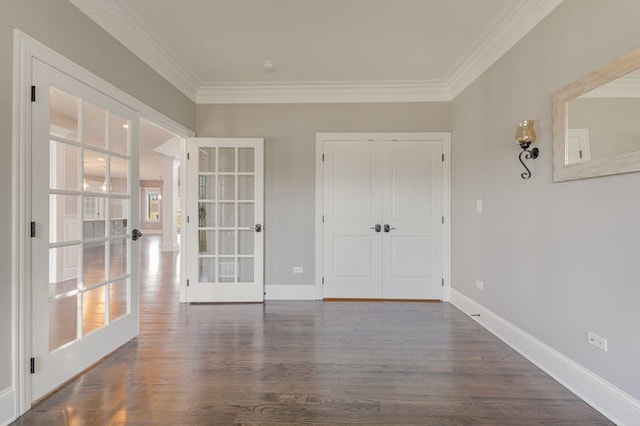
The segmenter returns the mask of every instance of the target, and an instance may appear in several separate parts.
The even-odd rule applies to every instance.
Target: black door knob
[[[375,224],[375,225],[370,228],[370,229],[374,229],[377,233],[381,232],[381,225],[379,224]]]
[[[256,224],[254,228],[256,233],[257,231],[258,233],[262,231],[262,225],[260,224]]]
[[[143,234],[138,229],[134,229],[132,232],[132,240],[135,241],[136,241],[141,238]]]

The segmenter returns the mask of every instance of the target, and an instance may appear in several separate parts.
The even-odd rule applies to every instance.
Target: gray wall
[[[640,338],[637,331],[640,320],[640,224],[640,173],[552,184],[551,96],[555,91],[638,47],[640,4],[637,0],[567,0],[457,98],[453,103],[452,210],[452,276],[454,288],[611,382],[636,398],[640,398]],[[541,156],[534,163],[533,177],[527,181],[520,178],[522,169],[517,159],[519,149],[513,141],[516,123],[524,119],[535,119]],[[605,353],[585,343],[588,329],[608,338],[609,352]],[[479,214],[474,211],[477,198],[484,200],[484,212]],[[475,279],[484,280],[484,292],[475,287]]]
[[[3,0],[1,5],[0,22],[0,144],[3,154],[0,158],[0,196],[5,200],[11,199],[12,177],[12,78],[13,56],[13,29],[17,28],[42,42],[77,63],[188,128],[195,128],[195,105],[95,24],[66,0]],[[0,230],[0,391],[11,385],[11,302],[12,298],[11,229],[11,204],[4,202],[0,208],[0,223],[4,224]]]
[[[196,133],[200,137],[265,137],[265,285],[291,284],[314,285],[315,237],[315,140],[316,132],[446,132],[451,130],[451,103],[392,103],[386,104],[349,104],[197,105]],[[303,266],[304,275],[292,275],[292,266]]]

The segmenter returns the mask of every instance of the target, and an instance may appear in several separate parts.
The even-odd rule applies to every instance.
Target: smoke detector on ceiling
[[[274,71],[275,67],[275,64],[270,60],[264,60],[263,63],[263,67],[265,71],[269,73]]]

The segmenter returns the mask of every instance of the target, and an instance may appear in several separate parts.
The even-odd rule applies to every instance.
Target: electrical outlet
[[[596,334],[590,331],[588,331],[587,336],[587,342],[591,345],[596,347],[606,352],[607,352],[607,339]]]
[[[477,213],[481,213],[483,209],[483,201],[481,199],[477,199],[479,200],[476,200],[476,211]]]
[[[484,283],[482,281],[478,280],[476,280],[476,287],[480,289],[481,290],[483,290],[484,286]]]
[[[303,274],[303,267],[297,266],[298,267],[293,267],[293,273],[296,274]]]

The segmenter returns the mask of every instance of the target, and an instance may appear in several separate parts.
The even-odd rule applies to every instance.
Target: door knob
[[[389,224],[385,224],[384,227],[384,232],[387,233],[391,231],[392,230],[396,229],[395,227],[391,227]]]
[[[381,225],[379,224],[375,224],[375,225],[370,228],[370,229],[374,229],[377,233],[381,232]]]
[[[262,231],[262,225],[260,224],[256,224],[254,228],[252,228],[256,231],[254,232],[258,232],[258,233]]]
[[[137,229],[133,229],[132,234],[132,239],[133,241],[137,241],[139,239],[143,236],[142,232],[141,232]]]

